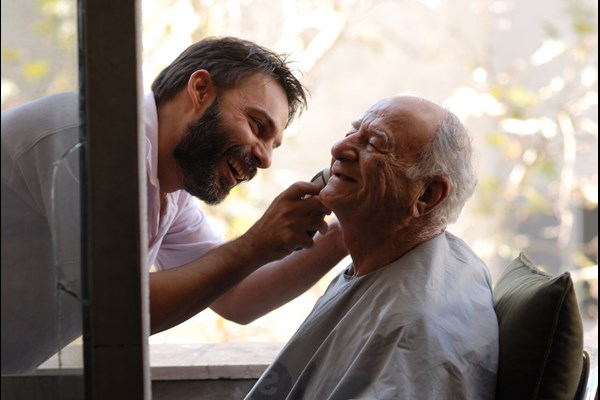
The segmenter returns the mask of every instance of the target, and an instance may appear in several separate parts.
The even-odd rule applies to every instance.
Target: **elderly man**
[[[345,138],[332,147],[331,179],[320,193],[321,202],[336,213],[352,263],[332,283],[294,336],[248,394],[247,399],[476,399],[494,398],[498,353],[498,326],[492,303],[491,280],[486,266],[463,241],[446,231],[447,224],[455,221],[477,182],[471,163],[472,153],[468,133],[456,117],[436,104],[421,98],[403,95],[376,102],[352,127]]]

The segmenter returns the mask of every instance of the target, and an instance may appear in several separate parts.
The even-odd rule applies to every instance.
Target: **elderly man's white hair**
[[[440,175],[444,176],[449,180],[451,188],[448,198],[442,203],[433,216],[437,220],[444,225],[455,222],[468,198],[472,195],[477,184],[477,176],[472,163],[473,155],[470,134],[455,114],[444,108],[446,114],[436,132],[433,141],[426,145],[419,162],[407,170],[407,175],[410,179],[415,180]]]

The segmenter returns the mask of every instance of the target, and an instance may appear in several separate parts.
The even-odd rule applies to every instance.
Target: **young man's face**
[[[190,125],[186,133],[173,152],[183,177],[184,190],[210,204],[216,204],[223,200],[234,186],[243,181],[252,179],[255,175],[257,168],[268,168],[271,164],[273,149],[281,144],[283,133],[288,117],[288,107],[287,96],[279,84],[271,78],[262,74],[257,74],[245,79],[237,88],[224,91],[220,94],[206,112],[195,123]]]

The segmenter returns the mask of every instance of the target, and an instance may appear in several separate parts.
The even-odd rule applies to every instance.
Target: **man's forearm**
[[[340,233],[331,231],[327,235],[318,237],[314,244],[311,248],[295,252],[281,260],[275,261],[258,269],[218,299],[210,306],[212,310],[229,320],[242,324],[247,324],[292,300],[310,288],[343,259],[347,254],[340,237]]]
[[[245,238],[241,237],[218,247],[210,251],[199,259],[183,266],[168,270],[151,273],[149,277],[150,295],[151,334],[168,329],[181,323],[208,307],[216,299],[259,267],[269,260],[262,256],[261,252],[253,251],[252,247],[245,242]]]
[[[221,295],[241,281],[258,268],[273,261],[282,259],[298,247],[310,247],[314,245],[312,238],[306,233],[317,230],[327,232],[327,223],[322,219],[329,211],[320,202],[317,196],[319,186],[305,182],[297,182],[277,196],[260,219],[243,235],[210,251],[199,259],[181,267],[150,274],[150,296],[151,332],[156,333],[174,326],[190,318],[210,305]],[[306,195],[313,196],[306,199]]]

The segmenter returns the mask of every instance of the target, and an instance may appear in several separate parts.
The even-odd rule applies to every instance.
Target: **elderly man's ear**
[[[448,180],[445,176],[435,176],[427,183],[421,196],[418,198],[416,206],[419,217],[428,214],[436,208],[442,201],[446,199],[450,191],[450,184]]]

